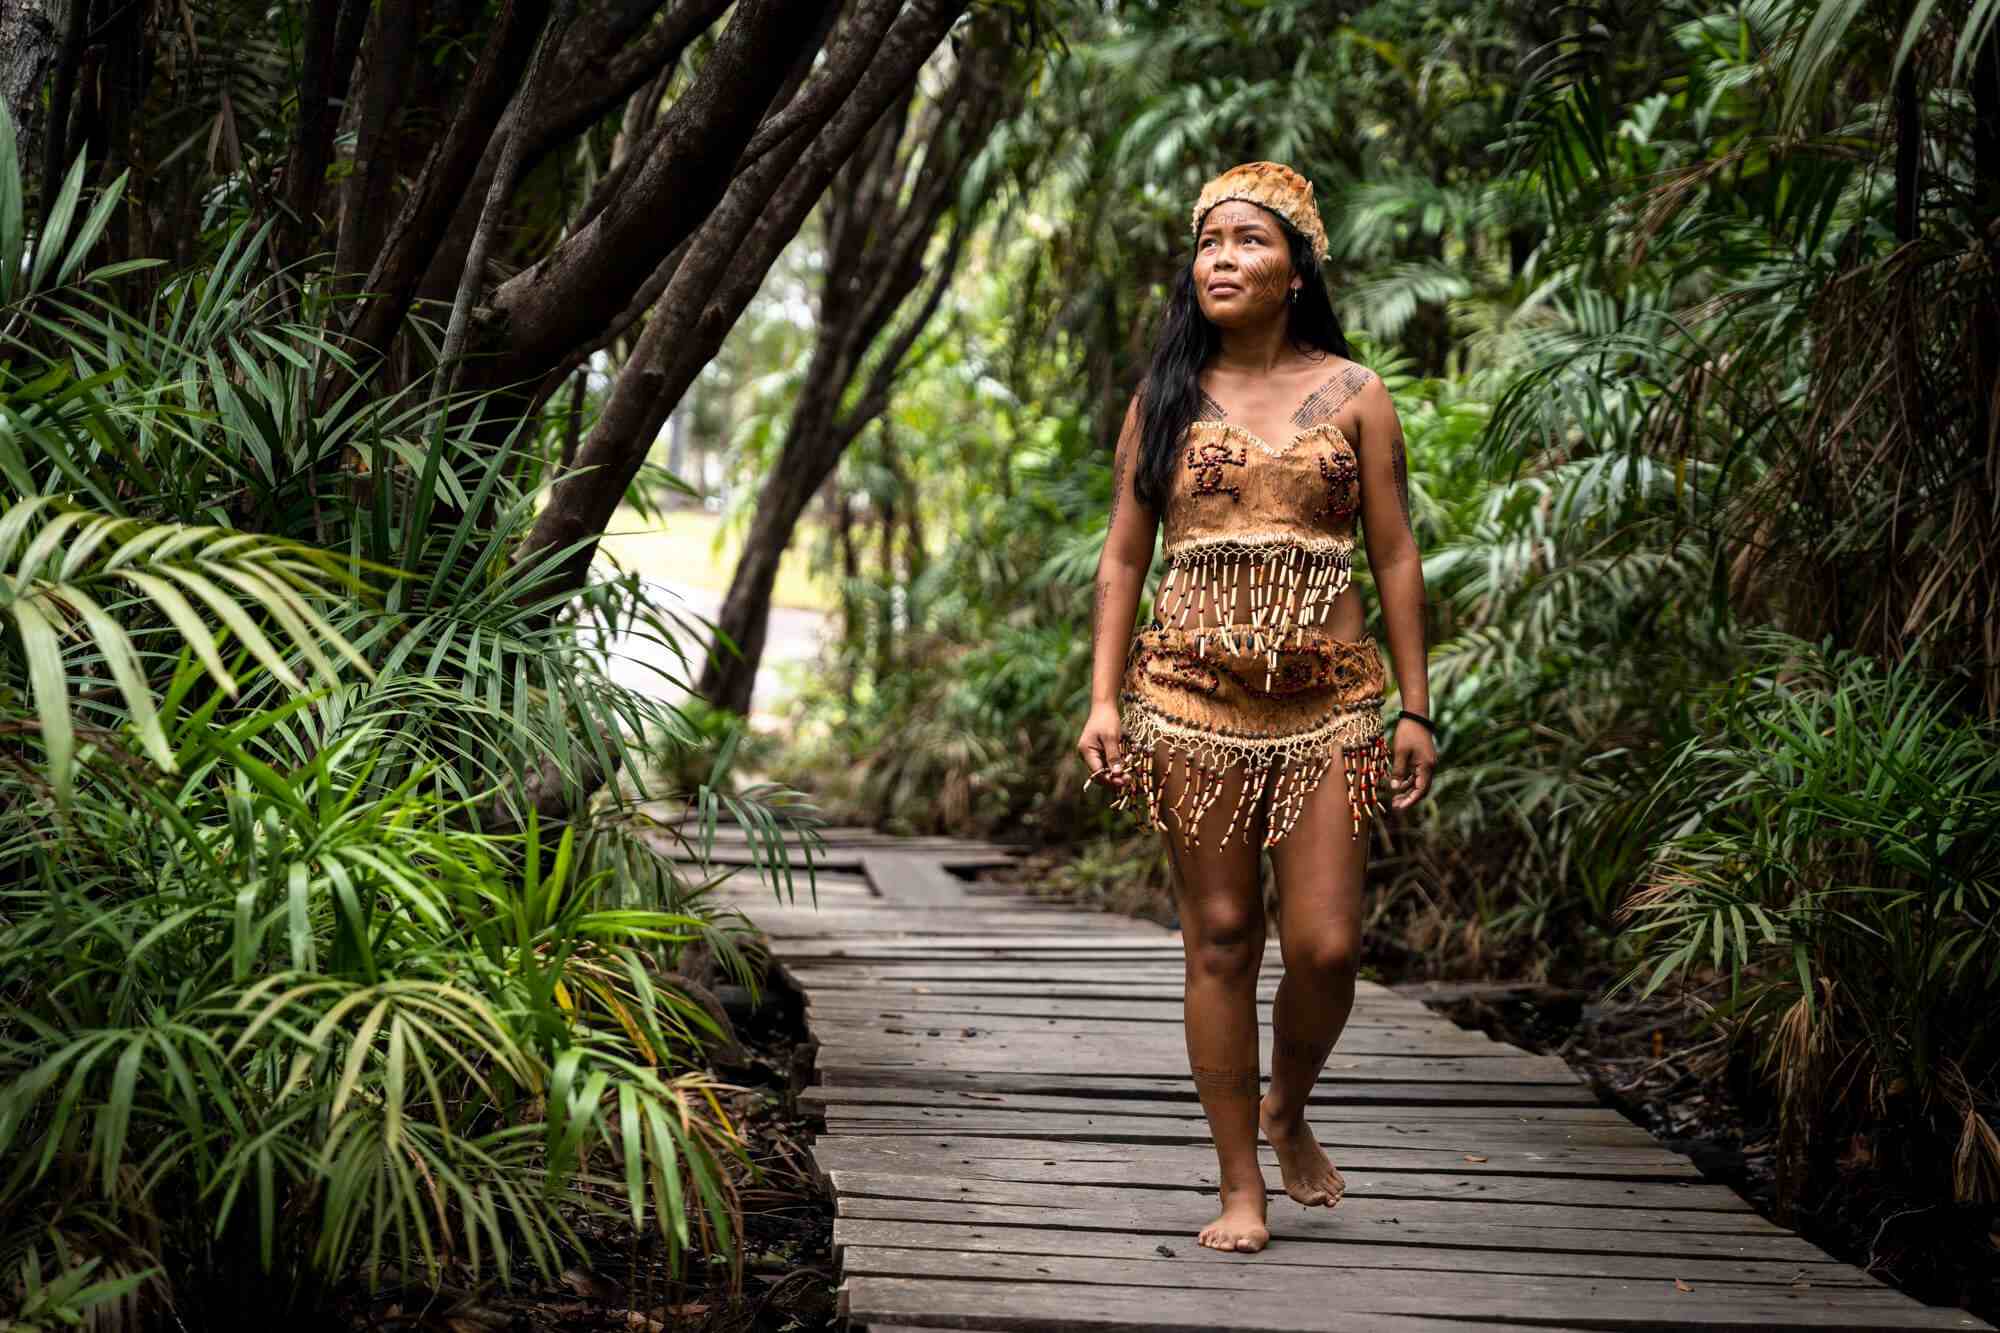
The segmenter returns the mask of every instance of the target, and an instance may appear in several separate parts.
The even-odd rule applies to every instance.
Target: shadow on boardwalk
[[[1215,1212],[1215,1163],[1187,1067],[1180,1022],[1181,947],[1174,933],[1140,922],[1041,903],[957,873],[1008,861],[1010,851],[990,844],[827,829],[816,905],[777,906],[750,874],[726,891],[770,936],[774,955],[807,994],[819,1076],[805,1099],[826,1118],[813,1154],[836,1199],[842,1309],[852,1327],[883,1333],[929,1329],[1313,1330],[1370,1329],[1991,1328],[1963,1311],[1925,1306],[1778,1227],[1589,1093],[1564,1064],[1454,1027],[1415,1000],[1366,983],[1311,1105],[1310,1122],[1350,1182],[1337,1210],[1303,1209],[1283,1195],[1267,1148],[1272,1244],[1255,1256],[1204,1249],[1193,1237]],[[1271,957],[1259,984],[1263,1068],[1269,1065],[1269,1006],[1282,970]],[[723,827],[716,857],[749,862],[740,831]]]

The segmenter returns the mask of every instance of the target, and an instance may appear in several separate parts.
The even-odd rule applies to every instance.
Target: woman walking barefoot
[[[1170,852],[1185,946],[1184,1024],[1190,1068],[1218,1155],[1222,1212],[1197,1237],[1204,1246],[1253,1252],[1267,1244],[1266,1185],[1257,1159],[1260,1132],[1276,1152],[1287,1195],[1308,1207],[1338,1204],[1345,1183],[1305,1122],[1309,1094],[1353,1006],[1368,827],[1387,785],[1399,810],[1426,796],[1437,759],[1429,724],[1422,575],[1409,521],[1404,445],[1397,416],[1380,378],[1352,360],[1320,274],[1327,243],[1310,184],[1284,165],[1260,161],[1234,167],[1206,184],[1193,210],[1194,257],[1176,281],[1147,378],[1129,407],[1116,450],[1109,533],[1097,568],[1092,707],[1078,746],[1093,775],[1116,789],[1119,808],[1139,799]],[[1270,1082],[1261,1095],[1256,985],[1266,940],[1257,859],[1268,847],[1276,879],[1283,974],[1273,1008]],[[1383,732],[1384,666],[1350,579],[1357,521],[1364,535],[1404,708],[1391,736]],[[1166,562],[1147,625],[1131,633],[1161,522]]]

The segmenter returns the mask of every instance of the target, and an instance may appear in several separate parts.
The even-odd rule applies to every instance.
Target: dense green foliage
[[[0,473],[14,498],[0,509],[0,1164],[0,1266],[22,1301],[16,1327],[55,1326],[89,1305],[138,1321],[167,1306],[186,1328],[317,1316],[352,1274],[429,1288],[442,1279],[556,1273],[604,1218],[653,1232],[677,1266],[689,1250],[730,1255],[746,1159],[703,1054],[719,1025],[675,973],[692,949],[756,986],[742,918],[703,903],[705,887],[663,856],[676,836],[641,809],[655,755],[677,768],[697,734],[679,712],[612,679],[601,644],[615,630],[671,648],[678,627],[628,580],[594,584],[579,601],[534,594],[537,565],[508,563],[556,447],[531,421],[499,450],[479,430],[482,403],[440,401],[421,378],[396,395],[316,397],[348,364],[322,331],[323,291],[267,263],[268,228],[225,227],[206,263],[152,273],[153,301],[127,309],[119,266],[87,272],[87,255],[120,196],[80,197],[81,170],[30,242],[11,130],[0,113]],[[577,819],[546,824],[534,795],[597,773],[621,776]],[[783,791],[758,788],[725,800],[773,848],[797,804]]]

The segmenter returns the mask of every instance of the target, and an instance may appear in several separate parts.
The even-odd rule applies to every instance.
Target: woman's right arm
[[[1118,694],[1145,579],[1150,569],[1158,521],[1156,512],[1139,500],[1133,489],[1140,447],[1140,401],[1136,394],[1129,404],[1114,456],[1114,479],[1107,536],[1097,566],[1093,617],[1091,711],[1077,748],[1093,772],[1121,762],[1123,751],[1117,710]]]

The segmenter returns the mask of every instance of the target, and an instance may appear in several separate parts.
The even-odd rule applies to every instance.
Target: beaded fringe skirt
[[[1226,846],[1240,824],[1248,839],[1251,813],[1268,792],[1271,804],[1262,846],[1273,846],[1292,830],[1306,800],[1336,758],[1343,760],[1353,835],[1359,837],[1362,813],[1378,814],[1390,759],[1380,716],[1387,676],[1375,640],[1341,640],[1319,631],[1292,629],[1276,633],[1239,626],[1181,629],[1156,623],[1134,634],[1121,685],[1120,714],[1127,768],[1136,781],[1113,802],[1115,809],[1143,799],[1149,826],[1167,832],[1166,811],[1172,808],[1189,846],[1198,846],[1203,817],[1226,789],[1237,787],[1237,801],[1219,842]],[[1164,794],[1178,764],[1183,779],[1170,806]]]

